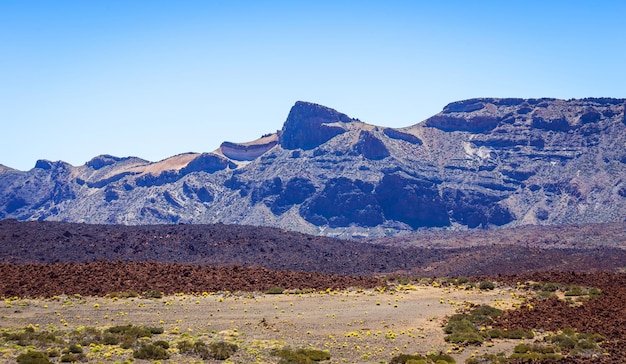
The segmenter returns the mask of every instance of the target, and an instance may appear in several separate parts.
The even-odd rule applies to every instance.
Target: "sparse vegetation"
[[[552,283],[547,283],[542,286],[541,289],[542,291],[547,292],[555,292],[559,289],[559,285],[556,283],[550,282]]]
[[[282,294],[284,291],[285,290],[281,287],[277,286],[274,286],[270,288],[266,291],[266,294]]]
[[[28,351],[28,352],[20,354],[16,357],[17,364],[50,364],[51,362],[49,359],[47,354],[42,352],[36,351]]]
[[[166,349],[160,345],[156,345],[152,343],[142,345],[138,350],[133,352],[133,357],[137,359],[163,360],[169,359],[169,355]]]
[[[320,350],[307,348],[299,349],[294,349],[287,347],[281,349],[272,351],[272,355],[282,358],[281,359],[278,364],[310,364],[321,361],[330,360],[330,355],[328,352]]]
[[[491,325],[497,317],[501,315],[502,311],[496,308],[485,305],[472,308],[468,312],[456,314],[450,317],[446,325],[443,330],[448,335],[444,338],[448,342],[456,344],[473,345],[481,345],[485,339],[492,338],[518,339],[527,338],[533,338],[534,334],[530,331],[519,329],[510,330],[502,329],[486,329],[486,325]]]
[[[389,363],[390,364],[455,364],[456,362],[452,356],[446,354],[438,353],[430,353],[426,355],[414,354],[411,355],[407,354],[400,354],[393,357]]]

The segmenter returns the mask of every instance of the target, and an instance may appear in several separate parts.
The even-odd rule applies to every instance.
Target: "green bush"
[[[17,332],[4,332],[2,335],[6,340],[11,341],[16,341],[18,345],[23,346],[27,346],[36,343],[45,344],[62,343],[63,341],[61,338],[52,333],[45,331],[36,331],[31,327],[26,327],[23,331]]]
[[[64,363],[71,363],[75,362],[82,361],[86,358],[83,354],[65,353],[67,354],[63,354],[60,358],[60,361]]]
[[[313,349],[300,349],[294,350],[288,347],[278,350],[274,350],[270,353],[274,356],[277,356],[281,358],[278,364],[312,364],[321,361],[330,360],[330,354],[325,351]]]
[[[444,328],[444,332],[447,334],[451,334],[457,332],[475,332],[476,328],[472,322],[464,318],[460,319],[450,320]]]
[[[169,349],[170,346],[168,342],[163,340],[159,340],[154,342],[153,341],[153,345],[159,346],[165,349]]]
[[[285,290],[281,287],[276,286],[269,288],[266,292],[266,294],[282,294],[284,291]]]
[[[218,342],[214,342],[209,345],[209,349],[213,358],[219,360],[226,360],[231,356],[238,350],[238,346],[235,344],[229,343],[222,341]]]
[[[181,354],[194,354],[200,356],[201,359],[206,360],[216,359],[217,360],[225,360],[229,358],[238,350],[238,346],[235,344],[222,341],[212,343],[208,345],[201,340],[196,341],[195,343],[190,340],[177,342],[177,348]]]
[[[118,345],[124,349],[129,349],[134,347],[138,339],[143,337],[150,338],[154,335],[163,333],[163,328],[157,327],[134,326],[132,324],[116,326],[106,329],[103,335],[103,343],[110,345]]]
[[[555,345],[561,349],[569,351],[569,354],[573,356],[578,355],[582,355],[587,356],[595,354],[602,354],[602,349],[598,345],[606,339],[601,335],[588,333],[577,333],[572,329],[563,329],[561,334],[552,335],[545,338],[546,341]]]
[[[151,344],[141,345],[141,348],[133,352],[133,357],[137,359],[160,360],[165,360],[169,359],[169,355],[166,349],[158,345]]]
[[[412,361],[424,361],[425,363],[426,357],[423,356],[418,354],[411,355],[407,354],[401,354],[394,356],[389,363],[390,364],[406,364]]]
[[[207,360],[212,358],[211,354],[207,345],[203,341],[199,340],[193,344],[193,352],[200,356],[203,360]]]
[[[143,297],[146,298],[148,298],[159,299],[163,297],[163,292],[160,292],[162,291],[151,289],[153,290],[149,290],[143,293]]]
[[[116,335],[109,333],[107,333],[103,335],[102,342],[105,345],[118,345],[120,341],[120,339],[118,335]]]
[[[47,354],[42,352],[32,351],[28,351],[17,356],[16,360],[18,364],[51,364]]]
[[[559,289],[559,285],[556,283],[547,283],[542,286],[541,290],[545,292],[555,292]]]
[[[418,354],[400,354],[393,357],[389,363],[390,364],[453,364],[457,362],[449,355],[440,353],[438,354],[428,354],[425,356]]]
[[[106,295],[106,297],[111,298],[132,298],[139,297],[139,295],[137,292],[133,291],[126,291],[122,292],[112,292]]]
[[[585,294],[585,293],[581,287],[575,286],[571,286],[573,287],[568,287],[565,291],[564,295],[567,296],[581,296]]]
[[[479,334],[475,332],[455,332],[447,336],[443,339],[447,342],[458,344],[477,345],[481,345],[484,341],[484,337]]]
[[[186,354],[195,353],[194,344],[191,340],[186,340],[177,343],[177,348],[181,354]]]
[[[491,290],[495,289],[495,284],[492,282],[486,281],[484,281],[479,284],[479,289],[482,290]]]

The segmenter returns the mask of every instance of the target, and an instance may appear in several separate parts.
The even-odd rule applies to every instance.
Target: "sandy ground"
[[[66,297],[38,300],[24,299],[8,300],[0,304],[0,328],[21,328],[32,324],[42,330],[71,330],[82,327],[94,326],[100,328],[117,325],[131,324],[163,327],[166,332],[153,338],[166,340],[173,344],[184,339],[202,339],[208,342],[221,339],[236,342],[241,349],[229,360],[233,363],[274,363],[279,360],[269,354],[271,349],[288,345],[295,348],[312,347],[330,351],[332,363],[385,363],[399,353],[449,352],[460,363],[474,353],[509,351],[519,340],[502,341],[487,343],[480,347],[461,348],[445,342],[442,324],[445,318],[468,304],[487,304],[500,308],[508,308],[523,301],[515,289],[498,289],[491,291],[472,289],[408,285],[382,290],[357,289],[340,291],[280,294],[242,293],[207,293],[195,295],[177,295],[154,299],[136,298]],[[111,363],[131,357],[130,352],[98,350],[91,349],[89,362]],[[175,349],[171,349],[171,359],[164,362],[181,363],[199,362],[200,359],[178,354]],[[0,352],[0,358],[9,364],[16,352],[5,345]]]

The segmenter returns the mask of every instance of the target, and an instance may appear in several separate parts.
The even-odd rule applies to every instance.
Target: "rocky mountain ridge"
[[[543,225],[624,221],[626,214],[626,132],[625,99],[595,98],[575,100],[482,98],[451,103],[440,113],[418,124],[404,128],[389,128],[368,124],[321,105],[299,101],[293,106],[281,130],[247,143],[226,142],[211,153],[186,153],[153,163],[134,157],[97,156],[82,166],[75,167],[63,162],[39,161],[29,172],[0,167],[0,218],[115,224],[226,223],[273,226],[312,234],[347,237],[371,237],[392,235],[424,228],[466,229],[535,224]]]

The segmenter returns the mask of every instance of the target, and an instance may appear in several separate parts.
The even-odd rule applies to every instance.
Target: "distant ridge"
[[[312,234],[353,238],[387,236],[428,228],[461,229],[508,227],[530,224],[548,225],[580,223],[623,222],[626,214],[626,134],[625,99],[593,98],[567,100],[551,99],[478,98],[450,103],[439,113],[418,124],[403,128],[391,128],[371,125],[321,105],[299,101],[290,110],[281,130],[247,143],[225,142],[214,152],[182,154],[154,163],[133,157],[97,156],[82,166],[75,167],[61,161],[39,160],[30,171],[17,171],[0,165],[0,217],[22,220],[51,220],[108,224],[228,223],[273,226]]]

